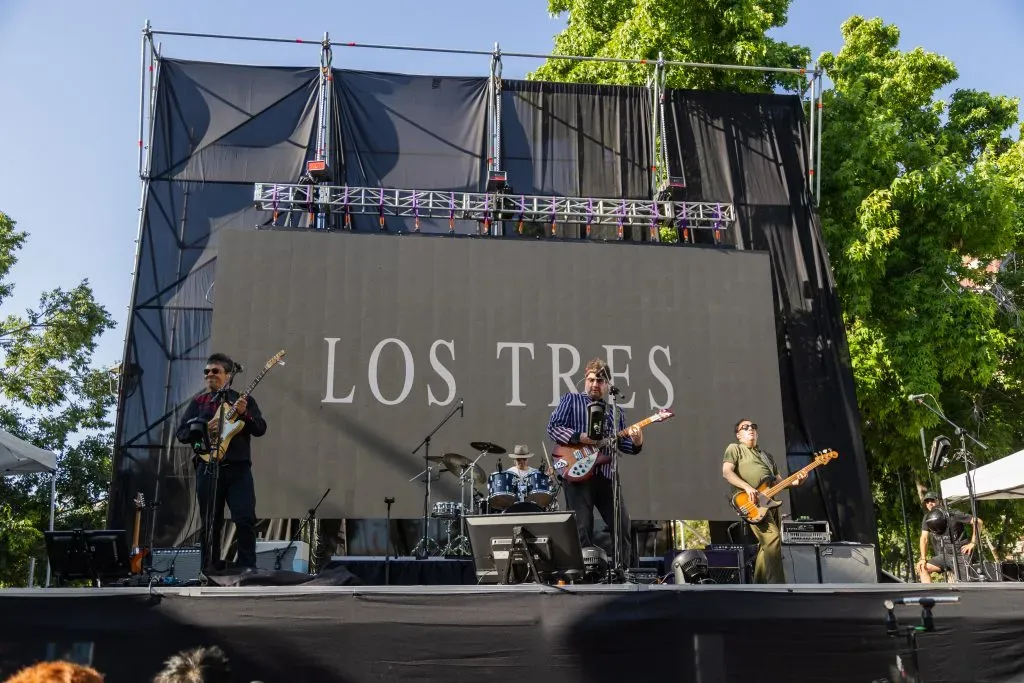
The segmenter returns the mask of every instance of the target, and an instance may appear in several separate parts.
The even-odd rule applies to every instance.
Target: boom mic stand
[[[965,472],[965,481],[970,505],[973,528],[981,540],[978,530],[977,498],[975,493],[971,468],[975,463],[971,460],[971,455],[967,448],[967,438],[982,449],[988,450],[987,446],[972,436],[959,426],[950,420],[940,411],[928,405],[920,398],[914,398],[915,402],[929,410],[954,429],[954,432],[960,441],[960,448],[955,455],[963,461]],[[955,577],[960,580],[959,551],[953,542],[951,519],[943,498],[942,505],[947,517],[947,532],[950,537],[950,543]],[[982,559],[982,570],[978,579],[983,582],[988,580],[984,567],[983,549],[979,554]],[[965,557],[964,562],[966,570],[967,561]]]
[[[425,474],[424,504],[423,511],[423,536],[412,554],[418,559],[425,559],[430,556],[429,546],[432,542],[428,535],[429,502],[430,498],[430,482],[433,468],[430,464],[429,455],[429,449],[432,436],[452,418],[456,412],[463,413],[463,401],[461,400],[449,413],[424,439],[412,452],[414,456],[421,448],[425,448],[424,460],[426,464],[425,470],[411,479],[412,481]]]
[[[623,531],[621,521],[621,484],[618,465],[618,437],[617,439],[619,411],[615,401],[617,390],[609,383],[608,402],[612,419],[611,438],[611,458],[613,481],[613,513],[614,517],[613,528],[613,559],[611,563],[611,575],[608,582],[611,583],[617,578],[625,576],[625,568],[622,561],[622,535]]]
[[[318,503],[312,508],[307,511],[306,515],[297,526],[287,546],[275,552],[275,571],[281,571],[283,559],[294,545],[304,526],[308,524],[311,520],[315,518],[316,512],[331,490],[329,487],[324,493]],[[313,555],[313,543],[310,543],[310,554]]]

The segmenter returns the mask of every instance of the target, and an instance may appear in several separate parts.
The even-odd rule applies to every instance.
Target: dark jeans
[[[219,568],[223,566],[220,556],[221,534],[224,518],[224,506],[226,502],[236,529],[238,566],[256,567],[256,522],[254,485],[250,463],[222,463],[219,467],[219,473],[215,474],[217,465],[199,462],[196,473],[197,497],[202,522],[201,531],[201,566],[205,569]],[[212,509],[213,513],[212,534],[207,536],[209,504],[216,476],[216,490]]]
[[[564,488],[567,507],[576,513],[576,522],[582,547],[594,546],[594,508],[596,507],[609,530],[612,540],[612,546],[609,550],[609,560],[613,562],[614,540],[614,483],[599,472],[587,480],[576,483],[565,481]],[[631,544],[630,521],[620,489],[620,515],[622,535],[621,543],[622,561],[626,567],[634,566]]]

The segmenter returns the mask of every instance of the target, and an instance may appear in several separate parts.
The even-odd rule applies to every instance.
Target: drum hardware
[[[470,461],[467,457],[457,453],[447,453],[443,456],[446,467],[452,472],[459,471],[460,489],[459,515],[457,520],[450,520],[448,529],[449,537],[448,544],[441,553],[446,556],[472,556],[468,533],[465,525],[464,512],[473,510],[475,490],[475,485],[485,485],[487,481],[482,468],[477,464],[482,457],[491,453],[491,449],[481,448],[479,454],[475,460]],[[451,538],[451,534],[457,522],[459,526],[459,533],[455,538]],[[481,442],[481,445],[494,446],[493,444]]]
[[[429,538],[428,529],[428,518],[430,502],[430,485],[432,477],[433,463],[437,461],[430,457],[430,443],[434,435],[454,416],[456,412],[463,413],[463,400],[458,403],[412,451],[413,456],[424,448],[423,460],[426,466],[424,471],[409,480],[414,481],[425,475],[424,503],[423,508],[423,536],[412,552],[417,559],[425,559],[431,555],[430,544],[437,545]]]
[[[423,536],[413,549],[412,556],[425,558],[431,556],[436,555],[440,549],[438,544],[429,535],[429,518],[424,514],[423,523]],[[440,473],[434,475],[434,466],[428,465],[426,469],[408,481],[414,481],[423,477],[425,481],[427,501],[431,495],[429,494],[431,482],[440,479]]]

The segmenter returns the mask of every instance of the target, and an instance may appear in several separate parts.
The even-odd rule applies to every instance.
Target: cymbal
[[[466,468],[472,468],[472,478],[475,484],[481,485],[485,485],[487,480],[483,470],[470,459],[458,453],[447,453],[443,456],[445,464],[449,471],[457,476]]]
[[[469,444],[474,451],[481,452],[485,452],[498,455],[507,453],[506,449],[491,442],[486,442],[476,441]]]

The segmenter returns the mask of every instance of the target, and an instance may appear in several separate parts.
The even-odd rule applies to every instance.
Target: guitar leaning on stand
[[[632,429],[642,429],[653,423],[664,421],[673,418],[674,414],[671,410],[663,409],[653,415],[630,426],[618,432],[613,437],[593,446],[576,447],[557,445],[552,452],[554,466],[559,469],[564,468],[563,477],[571,482],[580,482],[588,480],[595,474],[602,447],[614,444],[616,439],[627,436]]]
[[[142,510],[146,507],[143,494],[139,492],[134,501],[135,509],[134,525],[131,554],[129,560],[131,575],[141,575],[143,572],[143,563],[146,557],[150,555],[150,548],[140,546],[140,537]]]
[[[215,446],[208,452],[202,452],[197,455],[205,462],[221,461],[225,456],[231,441],[245,427],[245,422],[238,414],[233,405],[225,401],[217,410],[215,414],[208,422],[207,426],[210,442]],[[275,365],[284,365],[283,358],[286,352],[282,349],[268,360],[266,364],[240,395],[236,401],[249,396],[259,383]],[[218,432],[221,432],[218,440]]]
[[[770,510],[778,507],[783,503],[773,497],[793,484],[798,478],[819,466],[826,464],[839,456],[835,450],[824,450],[817,453],[810,464],[774,485],[767,479],[763,481],[755,488],[758,492],[756,500],[752,501],[746,491],[739,491],[732,496],[730,500],[731,504],[741,518],[752,524],[756,524],[764,519]]]

